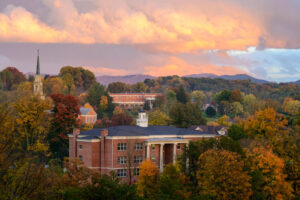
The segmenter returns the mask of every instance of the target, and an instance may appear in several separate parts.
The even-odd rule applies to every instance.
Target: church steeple
[[[40,75],[40,68],[39,55],[39,48],[37,51],[37,64],[36,71],[36,75]]]

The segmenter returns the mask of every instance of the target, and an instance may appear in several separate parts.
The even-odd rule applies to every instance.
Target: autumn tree
[[[112,82],[114,83],[110,83],[108,86],[108,91],[112,93],[119,93],[130,92],[130,86],[122,82]]]
[[[75,89],[74,80],[71,74],[69,73],[65,73],[62,77],[63,82],[64,86],[66,95],[67,94],[71,94],[75,92]]]
[[[224,150],[209,150],[201,155],[198,162],[199,168],[197,172],[198,185],[200,194],[204,194],[213,195],[217,197],[217,199],[227,200],[236,199],[249,199],[252,193],[250,181],[251,179],[247,172],[244,170],[245,166],[245,163],[237,153],[231,152]]]
[[[48,133],[50,124],[49,125],[50,117],[48,112],[46,111],[50,109],[50,103],[46,101],[41,100],[37,97],[26,97],[21,99],[15,103],[16,115],[16,123],[18,132],[20,136],[24,142],[25,149],[28,151],[38,152],[44,154],[48,151],[48,145],[46,141],[46,137]]]
[[[247,158],[250,166],[250,171],[252,179],[251,178],[253,192],[252,199],[256,200],[257,199],[272,199],[276,200],[287,199],[292,199],[293,195],[292,194],[292,189],[290,184],[285,180],[286,176],[283,172],[284,164],[282,160],[278,157],[271,152],[273,151],[262,148],[255,148],[247,154]]]
[[[159,110],[154,110],[156,111],[149,112],[148,117],[149,121],[149,125],[168,125],[170,120],[169,116]]]
[[[10,90],[14,88],[12,88],[15,84],[15,86],[21,83],[22,82],[26,81],[26,79],[25,75],[16,68],[14,67],[7,67],[7,68],[1,71],[0,74],[0,79],[2,83],[2,87],[6,90]]]
[[[285,133],[285,127],[288,123],[286,119],[281,115],[276,113],[274,109],[270,108],[267,108],[267,109],[259,111],[256,112],[254,116],[249,117],[247,121],[245,122],[244,127],[246,133],[252,137],[261,138],[266,138],[271,139],[275,137],[279,136]]]
[[[217,123],[221,125],[229,127],[231,124],[229,121],[230,120],[229,116],[225,115],[221,116],[223,117],[218,118]]]
[[[241,102],[242,99],[241,92],[237,89],[233,90],[232,89],[229,99],[230,102]]]
[[[61,77],[65,77],[66,74],[70,74],[73,79],[76,89],[76,90],[83,91],[87,90],[88,89],[94,84],[96,84],[96,79],[93,73],[90,71],[81,67],[64,66],[66,67],[62,67],[60,70],[59,76]]]
[[[132,91],[135,92],[141,93],[145,93],[147,89],[147,85],[146,84],[142,82],[138,82],[138,83],[132,85]]]
[[[48,139],[50,143],[50,148],[55,157],[60,157],[58,158],[63,159],[63,157],[68,155],[68,138],[67,134],[72,132],[73,128],[79,126],[78,117],[80,113],[80,107],[77,98],[70,95],[57,94],[53,94],[49,96],[53,99],[54,106],[52,110],[53,116],[51,123],[51,130],[49,136],[48,134]]]
[[[204,92],[197,90],[193,91],[191,94],[192,102],[199,108],[201,108],[204,103],[204,100],[205,96]]]
[[[300,101],[298,100],[294,100],[290,98],[286,98],[284,101],[283,106],[284,111],[294,116],[296,116],[300,111]]]
[[[111,124],[112,126],[125,125],[131,125],[133,122],[134,121],[132,117],[126,113],[119,113],[121,114],[113,115],[111,119]]]
[[[62,93],[64,89],[64,85],[63,80],[59,77],[50,77],[46,79],[45,79],[43,83],[43,88],[45,92],[45,93],[47,96],[54,93]]]
[[[136,183],[137,189],[137,194],[141,197],[151,200],[157,199],[156,198],[157,194],[159,187],[158,188],[159,178],[159,171],[157,167],[154,163],[149,160],[144,160],[140,165],[140,173],[138,182]]]

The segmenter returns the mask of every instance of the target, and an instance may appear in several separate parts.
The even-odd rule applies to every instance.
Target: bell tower
[[[33,90],[33,94],[38,96],[42,99],[45,99],[45,97],[43,93],[43,78],[40,74],[40,69],[39,54],[39,50],[37,50],[37,62],[35,78],[34,83]]]
[[[148,117],[146,112],[142,109],[141,108],[138,114],[138,118],[136,120],[136,125],[142,127],[148,127]]]

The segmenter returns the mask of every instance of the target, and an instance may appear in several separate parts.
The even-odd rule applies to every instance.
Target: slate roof
[[[179,128],[171,126],[155,126],[141,127],[133,125],[126,125],[122,126],[115,126],[107,128],[108,130],[108,136],[140,136],[161,135],[176,135],[180,136],[189,135],[209,135],[207,134],[213,135],[215,135],[211,133],[205,132],[184,128]],[[84,131],[80,133],[80,135],[95,136],[100,136],[101,132],[101,129],[93,129],[85,131]]]
[[[93,109],[81,107],[80,110],[81,115],[86,115]]]

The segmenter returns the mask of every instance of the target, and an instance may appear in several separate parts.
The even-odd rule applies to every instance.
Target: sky
[[[92,71],[97,75],[114,75],[147,74],[155,76],[200,74],[201,73],[212,73],[219,75],[248,74],[257,78],[278,82],[287,82],[300,80],[300,0],[191,0],[187,1],[177,0],[115,0],[111,1],[103,0],[0,0],[0,70],[10,66],[14,66],[24,73],[35,71],[37,49],[40,49],[41,73],[57,74],[63,65],[82,66]]]

